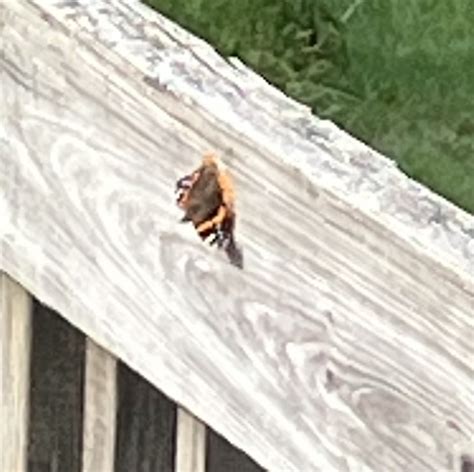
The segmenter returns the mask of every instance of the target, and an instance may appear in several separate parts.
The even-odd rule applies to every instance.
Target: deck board
[[[31,318],[32,304],[31,297],[25,289],[0,270],[0,414],[1,422],[0,429],[0,471],[5,472],[13,471],[18,472],[27,472],[28,456],[28,418],[30,410],[29,392],[30,382],[30,358],[32,322]]]

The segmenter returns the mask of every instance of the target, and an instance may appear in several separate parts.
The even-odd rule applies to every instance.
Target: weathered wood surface
[[[84,389],[84,415],[83,438],[82,472],[115,472],[115,450],[117,403],[117,363],[116,359],[90,339],[86,339],[86,348],[85,376]]]
[[[474,225],[473,218],[404,176],[393,163],[280,94],[235,61],[229,65],[204,43],[133,0],[42,1],[4,0],[0,6],[1,43],[0,136],[0,267],[94,339],[271,471],[439,471],[449,469],[455,447],[474,434],[474,382],[473,303]],[[239,217],[237,236],[244,248],[245,270],[235,270],[177,222],[172,193],[175,179],[194,167],[203,150],[226,151],[226,160],[237,181]]]
[[[0,393],[0,472],[27,472],[27,448],[29,401],[29,379],[30,365],[29,358],[31,343],[31,298],[24,288],[11,279],[4,273],[0,272]]]
[[[175,472],[206,472],[206,426],[191,414],[182,408],[178,408],[177,413],[177,428]]]

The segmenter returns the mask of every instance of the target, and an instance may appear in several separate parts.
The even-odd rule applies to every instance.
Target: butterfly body
[[[236,260],[241,258],[241,254],[236,247],[234,239],[235,217],[235,194],[233,182],[227,170],[220,160],[213,154],[206,154],[198,168],[190,174],[183,177],[177,181],[176,188],[178,193],[177,204],[185,213],[182,219],[183,222],[192,222],[202,240],[210,240],[211,245],[215,244],[219,247],[223,247],[236,265],[242,265]]]

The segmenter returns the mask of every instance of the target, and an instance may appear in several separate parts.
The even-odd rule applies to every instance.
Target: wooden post
[[[114,472],[115,439],[116,435],[116,407],[117,403],[116,382],[117,361],[114,357],[88,338],[86,348],[85,387],[84,404],[83,472]]]
[[[175,472],[205,472],[205,450],[206,426],[192,415],[182,408],[178,408],[177,417],[177,430],[176,453]]]
[[[1,380],[0,389],[1,398],[0,413],[1,432],[0,441],[0,472],[27,472],[27,447],[28,425],[29,395],[29,376],[31,333],[31,299],[29,295],[23,288],[4,273],[0,273],[0,348],[1,352],[0,375]]]

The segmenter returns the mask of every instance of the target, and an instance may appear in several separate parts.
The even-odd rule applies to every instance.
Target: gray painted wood
[[[176,405],[144,379],[121,363],[118,367],[118,409],[116,451],[115,461],[116,467],[114,472],[174,472],[175,441],[176,429]]]
[[[0,268],[171,397],[270,471],[439,471],[448,469],[454,446],[474,435],[473,218],[405,176],[389,160],[282,95],[235,61],[229,64],[204,43],[133,0],[30,1],[4,0],[0,7],[2,84],[0,95],[4,117],[0,125]],[[221,151],[236,181],[239,217],[236,236],[244,248],[245,270],[232,268],[221,255],[203,245],[187,226],[179,224],[173,197],[174,180],[193,168],[207,149]]]
[[[1,431],[0,440],[0,472],[27,472],[27,442],[28,434],[30,349],[31,341],[31,299],[28,293],[18,284],[5,274],[0,272],[0,350],[1,354],[0,373],[0,427]]]
[[[116,380],[117,362],[115,358],[91,340],[87,338],[86,345],[85,379],[84,386],[84,414],[83,437],[82,472],[115,472],[114,464],[116,429],[117,384]]]
[[[33,307],[31,360],[30,405],[28,452],[28,472],[82,472],[83,402],[85,340],[82,334],[54,311],[34,300]]]
[[[206,426],[191,414],[182,408],[177,408],[177,415],[176,453],[175,466],[175,472],[206,472]]]

